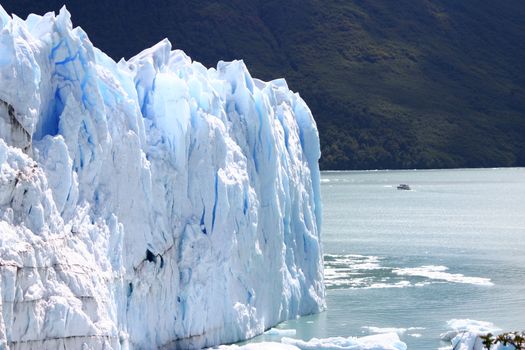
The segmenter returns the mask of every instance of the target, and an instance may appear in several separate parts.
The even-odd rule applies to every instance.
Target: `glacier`
[[[267,82],[252,78],[243,61],[219,62],[216,68],[207,68],[173,47],[167,39],[129,59],[116,62],[93,46],[84,30],[72,25],[70,13],[63,7],[58,14],[30,15],[24,20],[0,8],[0,349],[94,349],[201,348],[250,338],[287,319],[321,311],[325,307],[320,229],[321,215],[318,130],[309,108],[297,93],[290,91],[284,79]]]

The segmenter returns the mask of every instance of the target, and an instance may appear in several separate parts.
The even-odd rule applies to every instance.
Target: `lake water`
[[[283,323],[278,328],[296,328],[298,338],[342,336],[361,336],[383,331],[382,328],[395,328],[411,350],[437,349],[449,345],[440,341],[439,335],[447,330],[447,321],[453,319],[471,319],[491,322],[505,330],[525,330],[525,168],[511,169],[324,172],[322,176],[323,214],[322,238],[325,256],[325,277],[327,289],[327,312]],[[397,190],[396,185],[406,183],[412,187],[411,191]],[[259,338],[269,340],[270,336]]]

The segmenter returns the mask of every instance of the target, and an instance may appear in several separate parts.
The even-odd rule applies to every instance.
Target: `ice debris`
[[[309,109],[299,95],[290,91],[284,80],[265,82],[252,78],[242,61],[219,62],[216,68],[206,68],[164,40],[127,61],[116,62],[94,47],[83,29],[73,27],[68,11],[63,7],[59,14],[29,15],[25,21],[0,10],[0,348],[27,349],[84,348],[92,349],[175,348],[196,348],[249,338],[284,320],[324,309],[324,292],[320,238],[321,216],[318,131]]]
[[[451,349],[458,350],[486,350],[480,337],[489,333],[496,334],[502,330],[490,322],[467,319],[452,319],[446,323],[451,330],[445,333],[441,334],[441,339],[444,341],[451,341]],[[504,346],[500,343],[491,347],[491,350],[516,350],[512,345]]]
[[[306,341],[290,338],[282,338],[281,343],[275,342],[252,343],[240,346],[237,345],[223,346],[216,348],[222,350],[336,350],[334,349],[343,350],[407,350],[406,344],[401,341],[396,333],[386,333],[381,334],[355,338],[357,337],[347,337],[349,338],[339,337],[326,338],[320,339],[316,338]]]
[[[380,334],[372,335],[357,338],[355,337],[336,337],[319,339],[314,338],[309,341],[305,341],[289,338],[284,338],[281,340],[283,343],[293,345],[302,350],[320,350],[324,349],[329,350],[333,349],[364,350],[407,350],[406,344],[400,340],[397,333],[384,333]]]
[[[271,328],[264,333],[265,335],[282,337],[286,336],[287,337],[295,336],[296,334],[296,330],[294,329],[285,329]]]

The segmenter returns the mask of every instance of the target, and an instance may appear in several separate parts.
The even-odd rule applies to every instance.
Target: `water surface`
[[[505,330],[525,330],[525,168],[510,169],[326,172],[322,173],[323,217],[322,237],[324,246],[328,310],[320,314],[286,322],[279,328],[295,328],[299,338],[366,335],[391,329],[397,330],[410,349],[435,349],[448,345],[439,341],[439,335],[447,330],[447,321],[451,319],[470,319],[488,321]],[[411,191],[396,190],[399,183],[409,183]]]

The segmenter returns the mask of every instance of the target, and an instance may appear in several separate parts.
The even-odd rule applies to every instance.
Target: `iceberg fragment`
[[[355,337],[336,337],[320,339],[314,338],[307,342],[300,340],[289,338],[283,338],[281,341],[286,344],[293,345],[302,350],[329,349],[374,350],[406,350],[407,348],[406,344],[401,341],[397,333],[384,333],[380,334],[372,335],[357,338]]]
[[[59,14],[31,15],[25,20],[8,16],[0,6],[0,245],[0,348],[33,349],[77,348],[106,349],[155,348],[197,348],[241,340],[258,334],[284,320],[324,309],[324,289],[320,240],[319,141],[315,122],[305,102],[288,88],[284,80],[265,82],[252,78],[242,61],[219,62],[216,68],[207,68],[172,47],[167,39],[131,59],[116,62],[94,47],[82,28],[73,28],[68,11],[64,7]]]
[[[483,344],[483,341],[480,336],[486,335],[489,333],[496,334],[502,331],[502,329],[498,328],[491,322],[468,319],[452,319],[446,322],[450,330],[441,334],[441,339],[444,341],[450,341],[454,349],[461,350],[486,350],[486,348]],[[515,350],[515,347],[511,345],[504,345],[499,343],[491,347],[494,350]]]
[[[237,350],[304,350],[346,350],[407,350],[406,344],[401,341],[396,333],[383,333],[383,334],[367,336],[358,338],[352,337],[346,338],[342,337],[322,338],[324,339],[313,338],[308,341],[290,338],[282,338],[280,342],[270,342],[252,343],[240,346],[236,345],[224,346],[217,347],[217,349],[226,350],[234,349]]]

